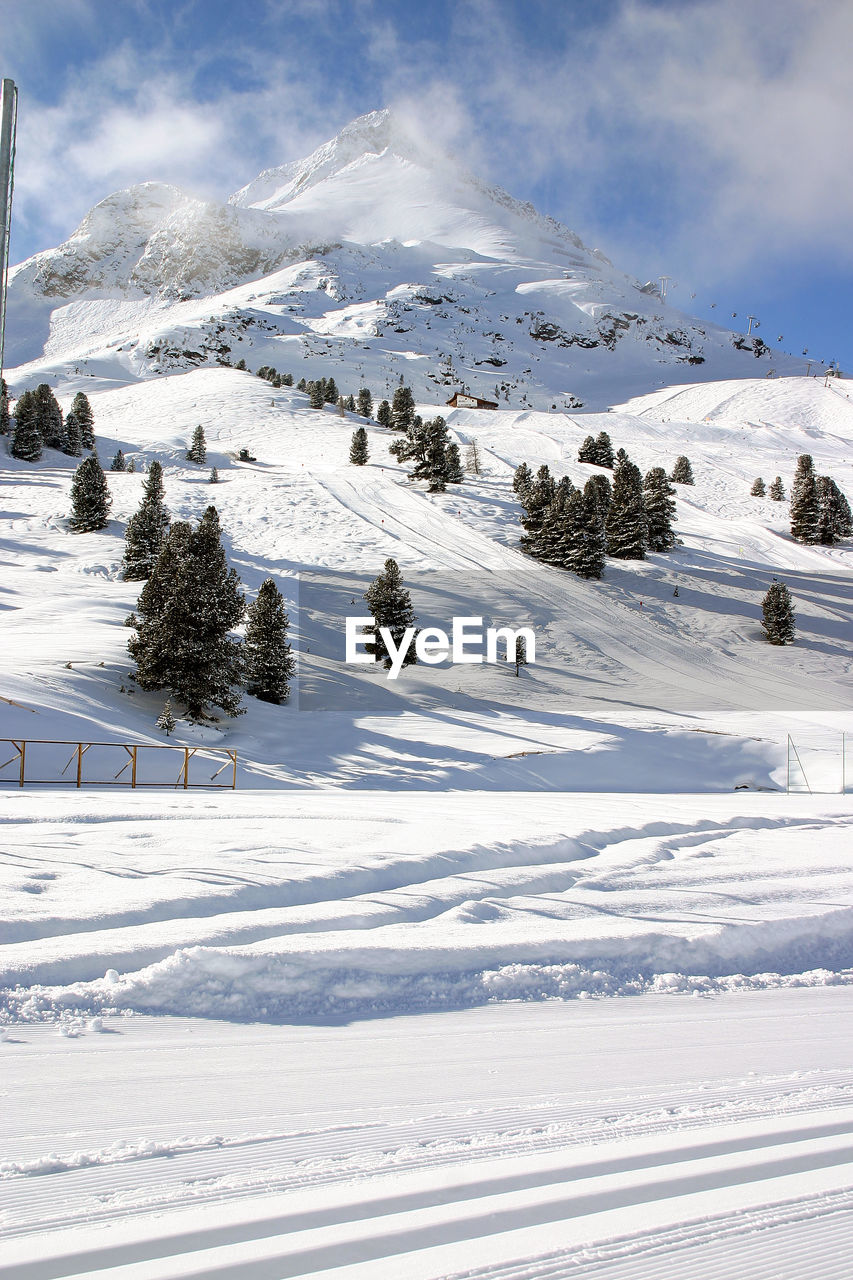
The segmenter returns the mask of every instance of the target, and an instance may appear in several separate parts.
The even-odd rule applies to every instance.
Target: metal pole
[[[2,83],[2,103],[0,107],[0,378],[3,372],[5,335],[6,302],[13,187],[17,109],[17,87],[11,79],[4,79]]]

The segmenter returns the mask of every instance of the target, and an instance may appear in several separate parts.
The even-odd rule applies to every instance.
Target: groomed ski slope
[[[141,1018],[109,1019],[73,1036],[35,1025],[17,1028],[3,1050],[10,1099],[0,1180],[5,1232],[0,1277],[28,1280],[99,1275],[115,1280],[188,1277],[251,1280],[301,1276],[362,1280],[550,1280],[579,1276],[595,1280],[716,1280],[729,1276],[843,1280],[848,1273],[853,1175],[849,1142],[853,1105],[850,1053],[851,997],[848,989],[745,993],[719,1001],[650,997],[624,1002],[522,1005],[347,1025],[251,1026]]]

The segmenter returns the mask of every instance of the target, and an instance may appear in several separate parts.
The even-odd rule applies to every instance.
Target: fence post
[[[232,782],[232,789],[236,790],[237,780],[237,753],[235,749],[231,754],[233,763]]]
[[[78,743],[77,760],[77,772],[76,785],[79,790],[82,784],[82,767],[83,745],[82,743]]]
[[[188,789],[188,778],[189,758],[190,754],[188,748],[184,748],[184,789]]]
[[[19,786],[23,789],[25,782],[25,762],[26,740],[21,740],[20,749],[20,767]]]
[[[138,748],[135,744],[131,749],[132,765],[131,785],[133,789],[136,787],[137,767],[137,752]]]

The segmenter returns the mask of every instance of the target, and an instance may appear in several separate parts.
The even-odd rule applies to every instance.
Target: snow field
[[[245,1019],[363,1016],[511,1000],[635,994],[646,990],[710,992],[755,987],[846,982],[853,967],[849,804],[805,797],[667,797],[624,797],[615,820],[611,797],[540,796],[533,812],[524,794],[433,796],[336,793],[270,796],[247,794],[173,796],[93,796],[25,793],[8,797],[3,864],[7,909],[1,960],[6,1018],[38,1019],[116,1009]]]

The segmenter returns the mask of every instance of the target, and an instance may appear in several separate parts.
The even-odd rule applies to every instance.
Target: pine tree
[[[830,476],[817,476],[816,481],[816,489],[818,501],[818,516],[817,541],[824,545],[832,545],[840,539],[850,536],[853,531],[853,521],[849,505],[844,495]]]
[[[202,466],[206,461],[207,453],[205,435],[202,425],[200,423],[194,430],[190,447],[186,454],[186,459]]]
[[[624,460],[617,468],[614,478],[613,492],[606,523],[607,553],[617,559],[644,559],[648,535],[647,519],[644,506],[642,480],[638,467],[629,460]]]
[[[80,425],[82,448],[87,449],[94,449],[95,445],[94,424],[94,416],[88,399],[82,391],[76,394],[72,402],[71,410]]]
[[[392,425],[395,430],[403,431],[407,430],[414,420],[415,412],[415,406],[412,391],[408,386],[402,385],[395,390],[392,405]]]
[[[137,468],[135,458],[131,457],[127,464],[126,471],[131,474],[136,472]]]
[[[609,434],[605,431],[601,431],[596,438],[595,444],[596,450],[596,460],[599,465],[609,469],[613,469],[615,461],[611,440]]]
[[[753,484],[750,492],[751,496],[764,497],[766,492],[765,484],[762,478],[758,476]]]
[[[785,583],[773,583],[762,600],[763,619],[761,624],[770,643],[776,645],[783,645],[793,642],[795,635],[795,616],[789,591]]]
[[[65,417],[65,452],[69,457],[82,457],[82,434],[79,423],[72,410]]]
[[[612,487],[609,478],[600,474],[595,474],[589,478],[584,487],[584,492],[594,493],[602,523],[606,520],[612,496]]]
[[[366,651],[373,653],[377,661],[382,661],[387,669],[392,665],[392,659],[378,630],[380,626],[390,631],[394,644],[398,649],[407,628],[416,626],[417,619],[412,607],[410,594],[404,585],[399,567],[394,559],[390,558],[385,561],[384,570],[370,585],[364,595],[376,625],[375,640],[364,646]],[[410,645],[403,661],[404,666],[417,663],[414,640]]]
[[[122,450],[120,448],[114,456],[111,463],[110,470],[114,472],[122,472],[126,471],[126,461]]]
[[[523,635],[516,636],[514,657],[515,671],[515,676],[519,677],[521,667],[528,664],[526,648],[526,641]]]
[[[11,447],[11,456],[26,461],[38,461],[42,456],[43,448],[42,437],[37,424],[34,397],[32,391],[24,391],[18,399],[15,410],[15,425]]]
[[[325,402],[324,388],[321,382],[317,381],[310,381],[307,386],[309,397],[309,404],[312,409],[320,409],[324,408]]]
[[[529,466],[526,462],[521,462],[515,470],[512,484],[513,490],[523,505],[526,503],[526,496],[530,494],[534,481],[532,472]]]
[[[521,549],[534,556],[539,556],[542,550],[541,537],[546,515],[554,500],[556,489],[556,485],[546,463],[540,467],[527,493],[526,499],[522,499],[525,513],[520,520],[525,531],[521,538]]]
[[[469,443],[466,449],[465,462],[465,469],[470,474],[478,477],[481,473],[481,461],[479,448],[477,438],[472,438]]]
[[[61,449],[65,442],[64,420],[62,411],[50,386],[46,383],[42,383],[35,389],[34,398],[36,420],[43,442],[47,447]]]
[[[272,578],[267,578],[260,588],[256,600],[249,606],[245,638],[243,646],[244,668],[247,692],[260,700],[278,705],[287,701],[289,694],[289,681],[295,672],[295,661],[287,636],[289,622],[283,599]]]
[[[595,439],[592,435],[588,435],[583,441],[578,452],[578,462],[592,464],[598,462],[598,451]]]
[[[296,388],[299,391],[303,393],[307,391],[307,384],[304,377],[298,381]]]
[[[215,484],[219,483],[218,469],[214,466],[210,469],[209,480],[209,484]]]
[[[674,499],[674,491],[663,467],[655,467],[648,472],[644,480],[643,489],[643,503],[648,527],[647,540],[648,549],[653,552],[667,552],[673,549],[677,541],[672,525],[676,507]]]
[[[126,531],[122,576],[124,580],[145,580],[150,576],[156,564],[169,527],[169,514],[163,502],[164,492],[161,464],[156,460],[151,462],[147,475],[143,483],[143,497],[139,508],[129,521]]]
[[[446,448],[446,455],[447,483],[457,484],[463,482],[465,477],[460,455],[458,443],[450,442]]]
[[[775,501],[784,501],[786,496],[784,486],[780,476],[777,475],[769,487],[768,493],[770,498]]]
[[[216,509],[209,505],[196,530],[181,522],[172,526],[151,575],[142,590],[133,622],[137,632],[127,646],[137,665],[136,680],[144,690],[168,689],[170,696],[183,704],[191,720],[205,718],[210,703],[230,715],[241,714],[239,686],[243,671],[241,645],[228,634],[243,618],[245,603],[236,573],[227,566]]]
[[[337,405],[339,394],[334,378],[330,376],[329,380],[325,380],[324,395],[324,402],[330,404]]]
[[[689,460],[686,456],[682,455],[676,459],[671,476],[671,480],[675,483],[690,485],[694,485],[694,479],[691,465]]]
[[[383,400],[379,406],[376,419],[378,424],[383,427],[391,428],[393,425],[393,416],[391,406],[387,400]]]
[[[568,521],[566,551],[563,562],[565,566],[582,578],[598,580],[602,577],[606,556],[605,515],[601,507],[600,488],[591,477],[586,484],[582,493],[572,498],[567,508]]]
[[[165,732],[167,737],[171,735],[177,725],[171,707],[171,702],[167,700],[162,711],[158,717],[156,723],[156,727]]]
[[[109,509],[112,503],[105,475],[96,456],[92,455],[80,463],[73,476],[71,489],[72,513],[69,522],[71,529],[77,532],[89,532],[99,530],[107,526]]]
[[[344,406],[347,412],[354,413],[356,412],[356,403],[353,395],[349,393],[344,402]]]
[[[360,427],[353,433],[349,457],[349,459],[352,464],[359,466],[365,465],[368,461],[369,456],[367,435],[365,427]]]
[[[368,388],[364,387],[359,389],[357,401],[356,411],[359,416],[370,419],[373,413],[373,401],[371,393]]]
[[[792,538],[806,544],[815,544],[819,538],[819,503],[812,456],[802,454],[798,459],[797,469],[791,491],[790,513]]]

